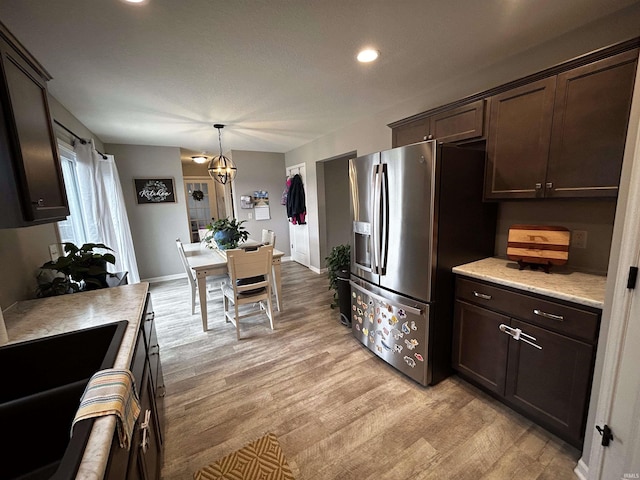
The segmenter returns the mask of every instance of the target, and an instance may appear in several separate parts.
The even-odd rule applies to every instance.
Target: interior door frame
[[[631,319],[632,303],[640,301],[640,285],[636,285],[635,289],[628,289],[627,284],[630,266],[639,266],[640,258],[640,220],[636,208],[640,203],[640,66],[639,64],[634,90],[624,162],[630,162],[628,188],[623,215],[616,215],[616,224],[614,228],[614,244],[616,240],[616,230],[621,229],[620,251],[615,272],[609,271],[608,289],[613,285],[613,294],[607,293],[607,300],[611,298],[610,309],[605,302],[605,312],[610,320],[605,344],[604,361],[595,416],[595,425],[602,426],[611,421],[614,405],[621,399],[618,395],[618,386],[630,382],[636,389],[636,398],[630,407],[632,418],[637,418],[640,414],[640,380],[636,374],[633,378],[624,377],[622,367],[624,361],[629,359],[630,355],[624,351],[625,342],[631,342],[638,339],[627,338]],[[640,445],[640,429],[630,428],[630,438],[619,440],[615,446],[602,447],[600,434],[593,428],[584,434],[592,437],[588,469],[581,459],[574,472],[582,479],[607,480],[607,472],[603,472],[607,448],[624,448],[624,462],[633,461],[634,449]],[[615,430],[612,445],[617,442]],[[626,169],[623,162],[623,174]],[[627,391],[630,385],[625,385]]]
[[[214,213],[218,214],[218,207],[216,187],[216,182],[209,176],[183,176],[183,182],[186,206],[187,206],[187,222],[189,234],[191,235],[191,230],[189,210],[189,195],[187,187],[187,183],[192,183],[196,182],[203,183],[210,183],[209,196],[210,199],[209,204],[211,213]],[[228,214],[228,204],[225,200],[225,207]],[[212,191],[214,194],[213,203],[211,200],[211,195]],[[226,194],[226,189],[225,190],[225,196]]]
[[[291,249],[290,253],[291,259],[311,269],[310,256],[309,227],[308,216],[307,216],[307,221],[305,227],[307,229],[306,238],[306,262],[302,262],[295,258],[293,246],[294,244],[294,226],[289,222],[288,229],[289,227],[290,245]],[[286,174],[287,178],[291,175],[294,170],[305,169],[302,175],[303,185],[305,189],[305,195],[307,191],[306,164],[304,163],[294,165],[286,166]]]

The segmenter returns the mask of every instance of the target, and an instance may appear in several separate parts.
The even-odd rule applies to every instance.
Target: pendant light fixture
[[[208,171],[210,176],[215,180],[224,185],[225,185],[229,182],[232,182],[235,177],[237,169],[231,159],[223,155],[221,144],[221,130],[225,126],[222,124],[214,124],[214,128],[218,129],[220,154],[213,157],[208,164]]]

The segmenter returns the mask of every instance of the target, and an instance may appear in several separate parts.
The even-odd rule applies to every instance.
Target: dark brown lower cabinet
[[[594,364],[599,318],[599,310],[556,302],[548,298],[516,292],[490,283],[480,282],[459,277],[456,282],[456,293],[452,365],[459,375],[493,394],[497,398],[574,446],[581,448],[584,440],[584,432]]]
[[[511,320],[511,328],[519,328],[525,333],[535,338],[534,342],[540,349],[521,341],[510,338],[505,397],[510,403],[554,432],[558,433],[575,445],[582,445],[583,439],[584,420],[590,387],[594,347],[580,341],[516,320]]]
[[[130,369],[134,377],[140,402],[141,411],[135,426],[131,441],[131,446],[129,450],[120,448],[116,432],[115,431],[106,472],[104,478],[108,480],[156,480],[160,478],[163,451],[164,395],[164,385],[158,345],[150,297],[148,296],[145,310],[138,335]]]
[[[486,388],[501,395],[504,394],[506,374],[506,365],[508,349],[508,337],[499,330],[500,324],[509,322],[509,317],[470,304],[465,302],[457,301],[455,307],[455,317],[453,343],[454,366],[457,370]]]

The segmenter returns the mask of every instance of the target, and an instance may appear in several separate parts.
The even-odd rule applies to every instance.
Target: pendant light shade
[[[221,139],[221,130],[225,126],[221,124],[215,124],[214,128],[218,129],[220,154],[213,157],[208,164],[208,171],[210,176],[215,180],[224,185],[230,182],[232,182],[235,177],[237,169],[231,159],[222,154]]]

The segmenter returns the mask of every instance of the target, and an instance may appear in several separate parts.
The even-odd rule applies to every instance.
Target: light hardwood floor
[[[381,361],[352,337],[350,330],[340,324],[338,311],[329,309],[331,298],[326,275],[318,275],[295,263],[283,263],[283,311],[274,317],[275,331],[270,331],[266,316],[251,317],[241,322],[242,341],[237,341],[234,326],[224,322],[220,294],[208,302],[210,331],[202,333],[199,312],[190,315],[190,294],[186,279],[152,284],[151,291],[166,386],[166,440],[162,479],[189,479],[197,469],[211,463],[270,431],[278,438],[297,480],[326,479],[453,479],[457,480],[520,479],[558,480],[575,478],[572,471],[581,453],[457,377],[451,377],[433,387],[423,388]]]

